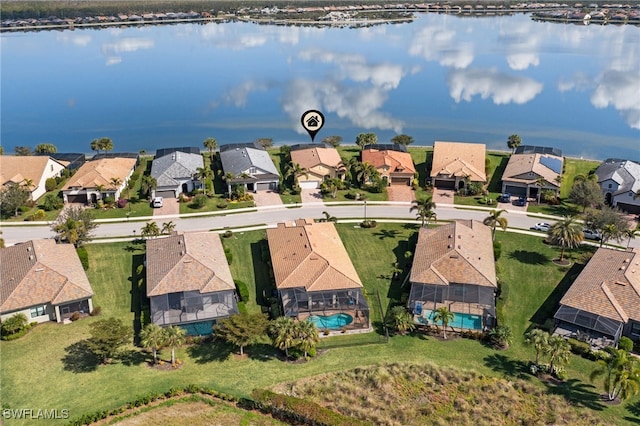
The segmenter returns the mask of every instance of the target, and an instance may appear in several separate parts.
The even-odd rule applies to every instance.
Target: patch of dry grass
[[[397,426],[454,424],[459,425],[511,425],[518,424],[529,425],[546,424],[565,425],[586,424],[594,425],[603,424],[589,412],[572,407],[561,396],[549,395],[540,387],[521,381],[515,381],[486,376],[472,371],[462,371],[438,367],[433,365],[403,364],[396,363],[355,369],[303,379],[297,382],[277,386],[274,391],[312,400],[341,413],[381,425]]]

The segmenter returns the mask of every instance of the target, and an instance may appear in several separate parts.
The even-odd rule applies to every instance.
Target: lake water
[[[214,23],[1,34],[1,143],[9,154],[15,146],[51,142],[61,151],[90,152],[89,142],[96,137],[112,137],[116,151],[152,150],[173,146],[201,146],[206,137],[215,137],[221,144],[272,138],[276,144],[306,143],[310,140],[300,124],[301,113],[312,108],[323,111],[326,122],[315,141],[330,135],[341,135],[345,143],[353,143],[359,132],[375,132],[382,143],[401,132],[413,136],[418,145],[432,145],[435,140],[481,142],[494,149],[506,149],[507,136],[517,132],[526,144],[560,147],[566,155],[600,159],[612,156],[640,159],[640,28],[633,26],[570,25],[535,22],[527,15],[475,18],[423,13],[412,23],[354,29],[259,25],[248,23]]]

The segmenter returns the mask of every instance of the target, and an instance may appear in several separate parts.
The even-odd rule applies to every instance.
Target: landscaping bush
[[[110,196],[103,198],[105,205],[110,206],[114,205],[116,201],[115,198],[116,197]]]
[[[75,313],[74,311],[70,317],[71,322],[72,321],[76,321],[80,319],[80,313],[76,311]]]
[[[92,316],[97,316],[101,314],[101,306],[95,306],[93,310],[90,314]]]
[[[45,190],[48,192],[53,191],[56,187],[58,183],[56,179],[54,178],[47,178],[45,182]]]
[[[63,206],[63,200],[56,194],[51,193],[45,195],[40,206],[46,211],[51,211],[59,209]]]
[[[226,209],[228,207],[228,203],[226,201],[222,200],[216,204],[217,208],[222,209]]]
[[[22,313],[18,313],[5,320],[0,327],[0,331],[5,341],[4,336],[13,335],[20,332],[28,327],[28,321],[26,315]]]
[[[229,265],[231,264],[233,259],[233,255],[230,249],[228,248],[224,248],[224,250],[225,256]]]
[[[633,341],[629,338],[625,336],[623,336],[619,339],[618,344],[618,348],[621,349],[625,350],[627,352],[631,352],[633,349],[634,345]]]
[[[128,202],[128,200],[124,198],[119,198],[117,201],[117,207],[120,208],[125,208]]]
[[[577,355],[583,356],[587,355],[590,351],[590,345],[586,342],[581,341],[573,338],[568,338],[568,342],[571,347],[571,352]]]
[[[234,280],[234,282],[236,286],[240,300],[241,301],[246,303],[249,299],[250,294],[249,291],[247,284],[242,281],[238,280]]]
[[[494,241],[493,243],[494,257],[496,262],[498,261],[501,255],[502,246],[501,242],[498,241]]]
[[[345,194],[345,198],[355,200],[359,198],[359,194],[353,191],[350,191]]]
[[[196,195],[193,201],[193,204],[195,208],[201,208],[205,206],[207,204],[208,198],[207,196],[203,194],[198,194],[200,195]]]
[[[223,233],[223,237],[225,238],[229,238],[233,237],[233,231],[229,230],[227,230]]]
[[[77,253],[83,268],[86,272],[89,268],[89,266],[88,253],[85,247],[80,247],[76,249]]]
[[[10,341],[15,340],[25,335],[33,326],[33,324],[37,324],[38,323],[32,323],[32,324],[28,324],[23,328],[19,331],[15,333],[6,335],[2,333],[1,340],[6,341]]]
[[[377,222],[374,220],[368,220],[361,222],[360,225],[363,228],[374,228],[377,226]]]

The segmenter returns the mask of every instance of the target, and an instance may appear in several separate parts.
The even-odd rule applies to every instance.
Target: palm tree
[[[175,348],[184,344],[185,340],[186,331],[182,328],[177,326],[171,325],[165,329],[165,340],[164,342],[166,346],[171,348],[171,362],[174,367],[175,365]]]
[[[492,228],[492,236],[495,241],[495,232],[498,225],[505,231],[506,231],[508,224],[508,220],[504,217],[500,216],[507,211],[503,209],[499,210],[494,209],[490,211],[490,215],[483,220],[483,224]]]
[[[204,187],[204,194],[207,195],[207,180],[213,179],[214,175],[213,170],[209,167],[198,167],[196,170],[195,177],[203,183]]]
[[[549,369],[552,374],[555,373],[557,368],[569,362],[571,355],[571,347],[567,340],[561,336],[557,335],[551,335],[548,340],[548,344],[546,349],[546,353],[549,357]]]
[[[513,333],[510,327],[506,325],[499,325],[489,331],[489,335],[492,343],[496,346],[503,349],[507,349],[511,343],[513,338]]]
[[[516,134],[511,134],[508,138],[507,142],[508,148],[512,149],[512,155],[515,151],[515,149],[521,145],[522,141],[520,136]]]
[[[279,349],[285,351],[285,355],[288,359],[288,349],[295,346],[297,334],[296,329],[297,325],[295,319],[285,316],[277,318],[271,322],[269,329],[269,334],[274,346]]]
[[[563,263],[564,259],[565,248],[571,249],[576,247],[583,241],[584,237],[581,224],[576,222],[575,217],[565,217],[563,220],[555,223],[551,226],[548,232],[548,236],[551,243],[555,245],[559,245],[562,247],[559,261]]]
[[[625,231],[625,235],[628,239],[626,247],[628,249],[630,245],[630,241],[640,234],[640,225],[639,225],[634,229],[628,229]]]
[[[310,321],[298,321],[296,329],[296,339],[304,352],[304,357],[307,358],[308,352],[316,346],[320,339],[316,325]]]
[[[618,397],[625,399],[636,394],[640,386],[640,367],[637,360],[633,357],[629,357],[628,353],[622,349],[617,349],[613,347],[609,347],[604,350],[609,354],[606,359],[597,361],[598,365],[592,372],[590,376],[592,381],[599,376],[604,376],[604,387],[609,400],[612,401]]]
[[[152,237],[156,237],[160,235],[160,229],[157,224],[156,222],[148,222],[141,230],[141,235],[143,238]]]
[[[27,190],[27,192],[28,190],[30,193],[34,186],[34,182],[32,179],[24,178],[22,182],[21,181],[21,186]]]
[[[101,184],[99,184],[95,186],[96,193],[97,191],[101,200],[102,198],[102,194],[106,188],[105,185]]]
[[[309,173],[309,169],[299,166],[301,165],[292,161],[288,163],[286,170],[284,174],[284,178],[287,179],[293,177],[294,185],[295,187],[299,186],[298,179],[301,175],[302,176],[308,177]]]
[[[150,323],[145,326],[140,332],[140,342],[143,347],[152,349],[154,364],[157,364],[157,351],[163,347],[165,343],[165,329],[154,323]]]
[[[213,152],[218,148],[218,144],[215,138],[211,137],[207,137],[203,142],[204,147],[208,149],[209,151],[209,156],[212,161],[213,158]]]
[[[117,190],[120,186],[122,182],[122,181],[120,178],[116,177],[112,177],[110,180],[110,182],[113,187],[113,188]]]
[[[337,219],[335,216],[331,216],[327,211],[323,211],[322,214],[326,216],[325,217],[322,221],[327,222],[332,222],[337,223],[338,220]]]
[[[228,188],[228,192],[230,195],[231,191],[231,186],[232,182],[236,177],[233,173],[229,172],[227,172],[222,175],[222,180],[227,184]]]
[[[525,344],[533,346],[536,352],[535,364],[538,365],[540,362],[540,357],[542,354],[547,352],[549,341],[549,334],[543,330],[536,328],[525,334]]]
[[[143,192],[148,196],[146,197],[150,197],[153,190],[154,191],[157,187],[157,180],[153,177],[148,175],[144,175],[142,178],[141,183],[141,188]]]
[[[378,172],[375,166],[367,162],[363,163],[358,163],[356,166],[356,175],[357,179],[361,182],[361,185],[363,185],[368,181],[369,181],[378,175]]]
[[[537,188],[538,186],[537,195],[537,203],[539,206],[541,197],[542,187],[544,187],[547,183],[547,182],[543,177],[539,177],[535,180],[534,184]]]
[[[406,333],[415,329],[415,324],[411,315],[404,306],[395,306],[391,308],[387,314],[386,321],[385,321],[387,326],[395,330],[400,334],[403,335]]]
[[[53,230],[59,235],[60,239],[76,246],[78,244],[80,235],[84,234],[83,227],[84,229],[84,222],[76,220],[68,216],[65,220],[53,226]]]
[[[434,211],[437,205],[433,202],[430,196],[424,199],[417,199],[412,201],[412,206],[409,211],[417,210],[417,218],[421,220],[421,226],[424,227],[426,222],[427,225],[430,219],[437,219],[436,213]]]
[[[449,310],[446,306],[436,309],[433,319],[434,323],[442,322],[443,330],[443,337],[445,340],[447,339],[446,334],[446,329],[449,323],[453,321],[455,317],[455,314]]]
[[[162,224],[161,234],[170,234],[175,230],[176,226],[176,225],[173,221],[169,221]]]

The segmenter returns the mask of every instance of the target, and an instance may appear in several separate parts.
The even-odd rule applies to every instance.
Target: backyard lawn
[[[224,346],[208,343],[180,348],[176,355],[185,363],[179,370],[157,371],[145,366],[150,356],[131,347],[126,357],[111,365],[97,365],[80,350],[76,343],[89,336],[88,325],[99,318],[90,317],[68,325],[40,324],[19,340],[0,343],[3,365],[0,376],[3,387],[3,407],[38,407],[68,409],[72,419],[88,412],[116,407],[139,396],[189,384],[203,385],[237,396],[248,396],[253,389],[296,380],[313,375],[390,362],[428,363],[475,371],[485,375],[510,379],[521,378],[552,393],[563,395],[576,405],[589,408],[607,424],[632,424],[640,421],[640,395],[619,406],[604,407],[597,399],[602,390],[601,383],[591,384],[587,378],[595,363],[573,356],[567,369],[569,380],[564,384],[543,383],[526,372],[526,363],[534,357],[534,350],[524,346],[522,334],[534,323],[543,323],[553,313],[555,305],[579,270],[587,254],[572,251],[568,253],[574,264],[566,269],[557,266],[550,261],[559,254],[556,249],[543,244],[541,238],[500,232],[496,238],[502,242],[502,254],[497,264],[502,291],[499,303],[500,318],[514,330],[514,342],[509,350],[499,351],[473,340],[456,338],[447,341],[418,335],[393,336],[387,344],[360,346],[362,336],[335,337],[322,342],[327,348],[334,342],[353,343],[353,346],[334,347],[307,363],[291,364],[277,360],[272,346],[261,344],[247,348],[248,358],[238,359]],[[375,322],[381,319],[375,295],[378,291],[384,308],[402,299],[401,280],[391,281],[392,263],[399,261],[401,269],[416,229],[414,225],[380,224],[375,229],[362,229],[346,224],[338,224],[338,230],[365,286]],[[145,303],[139,303],[140,278],[137,274],[145,246],[131,243],[88,244],[90,267],[88,275],[95,292],[94,304],[102,307],[102,317],[115,316],[138,328]],[[234,278],[249,284],[251,295],[247,307],[250,312],[258,312],[272,288],[269,272],[263,260],[264,230],[236,234],[223,242],[233,253],[231,268]],[[167,359],[169,351],[163,350],[160,357]],[[7,425],[20,423],[4,420]]]

